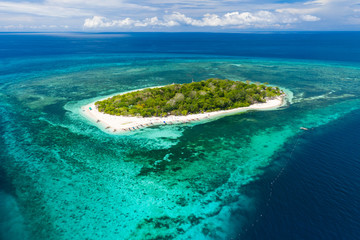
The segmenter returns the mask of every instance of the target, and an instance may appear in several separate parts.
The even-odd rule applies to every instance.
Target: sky
[[[308,1],[284,0],[165,0],[62,0],[12,0],[4,1],[0,0],[0,32],[50,32],[61,31],[108,32],[147,32],[151,31],[166,32],[236,32],[259,31],[319,31],[360,30],[360,0],[312,0]]]

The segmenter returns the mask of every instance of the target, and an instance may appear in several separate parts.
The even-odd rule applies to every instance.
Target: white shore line
[[[165,117],[139,117],[117,116],[99,112],[94,102],[81,107],[81,111],[80,112],[84,117],[92,122],[102,130],[108,133],[115,134],[120,134],[125,132],[134,131],[138,129],[157,125],[176,124],[180,124],[209,119],[213,119],[242,112],[253,110],[271,110],[276,109],[286,104],[285,97],[287,96],[284,94],[273,99],[269,99],[264,103],[258,103],[245,107],[227,110],[223,110],[196,114],[192,114],[184,116],[173,116],[173,115]],[[111,97],[107,97],[106,99]]]

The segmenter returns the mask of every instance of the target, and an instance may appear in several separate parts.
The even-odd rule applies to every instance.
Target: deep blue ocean
[[[0,33],[0,239],[8,240],[13,239],[360,239],[360,32],[260,32],[251,33]],[[287,104],[278,110],[250,112],[226,117],[212,121],[183,125],[154,127],[125,135],[109,135],[80,114],[80,107],[102,97],[121,92],[147,87],[204,80],[211,77],[216,77],[242,81],[265,82],[284,88],[288,95]]]

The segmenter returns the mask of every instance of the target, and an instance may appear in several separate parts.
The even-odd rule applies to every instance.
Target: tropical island
[[[113,132],[129,131],[148,126],[162,124],[169,124],[184,123],[222,115],[252,110],[272,109],[282,105],[285,94],[279,87],[268,86],[268,84],[254,83],[211,78],[203,81],[180,84],[173,84],[160,87],[146,88],[116,95],[96,102],[83,107],[82,109],[86,116],[102,126],[107,130]]]
[[[204,81],[181,84],[174,84],[156,88],[149,88],[124,94],[117,95],[102,101],[97,101],[95,104],[99,111],[107,114],[121,116],[164,117],[169,115],[173,115],[177,116],[231,109],[250,106],[251,104],[266,102],[267,99],[282,95],[284,93],[277,87],[270,87],[265,84],[253,84],[223,79],[209,79]]]

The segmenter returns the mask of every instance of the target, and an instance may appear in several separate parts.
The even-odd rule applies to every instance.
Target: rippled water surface
[[[265,229],[269,220],[273,226],[290,224],[282,217],[271,217],[280,212],[272,209],[283,208],[279,199],[290,202],[287,212],[291,212],[292,203],[302,196],[293,193],[286,180],[294,172],[300,172],[314,161],[323,157],[333,162],[351,160],[355,168],[360,169],[356,145],[346,150],[353,158],[341,158],[342,150],[323,153],[317,149],[326,149],[331,142],[312,150],[312,140],[321,145],[321,136],[332,137],[326,132],[327,127],[345,128],[350,132],[360,130],[355,126],[349,129],[339,123],[359,119],[360,99],[360,67],[357,63],[278,59],[267,59],[168,53],[137,53],[95,53],[59,54],[39,56],[5,57],[0,63],[0,124],[1,182],[0,229],[3,239],[225,239],[262,238],[276,233],[276,228]],[[266,82],[286,89],[290,96],[287,105],[278,110],[251,112],[225,117],[215,121],[174,126],[170,125],[144,129],[127,135],[108,135],[79,115],[79,107],[95,99],[120,92],[154,86],[203,80],[211,77],[217,77],[243,81]],[[337,181],[331,182],[335,167],[320,173],[334,190],[326,193],[327,186],[320,185],[313,189],[303,190],[305,195],[313,191],[325,191],[321,199],[347,191]],[[291,222],[296,235],[278,235],[287,239],[300,236],[302,231],[312,231],[310,224],[301,229],[301,222]],[[354,208],[359,199],[345,194],[344,198],[351,200]],[[341,208],[348,202],[340,202],[330,206]],[[357,221],[353,216],[341,216],[350,221]],[[301,181],[308,181],[313,173],[303,177]],[[301,219],[305,221],[312,219],[309,213]],[[307,127],[311,131],[304,133],[299,127]],[[358,135],[351,135],[354,142],[360,140]],[[327,237],[326,232],[316,232],[321,237]],[[358,172],[348,179],[359,179]],[[308,165],[297,164],[306,158]],[[302,212],[301,205],[296,207],[295,212]],[[353,229],[358,234],[360,229],[357,224]],[[337,141],[343,143],[350,140],[343,138]],[[340,232],[335,231],[335,236],[342,236]],[[341,180],[347,182],[347,174]],[[283,191],[289,192],[284,199]]]

